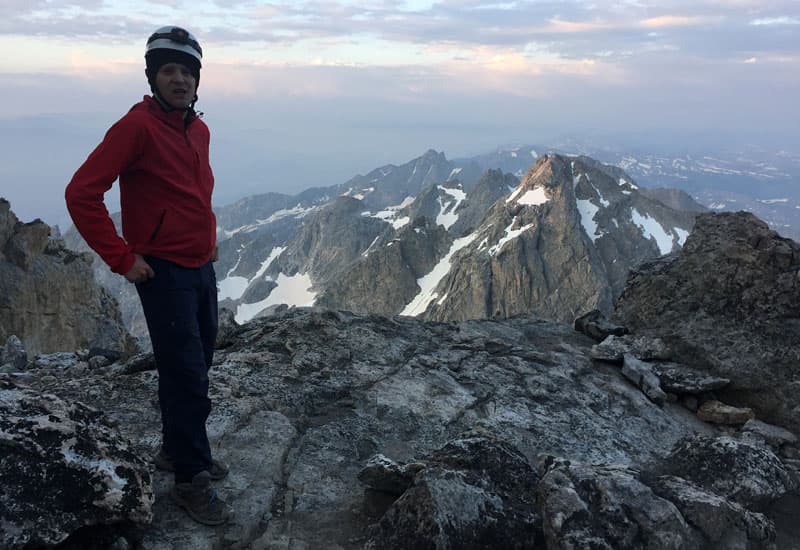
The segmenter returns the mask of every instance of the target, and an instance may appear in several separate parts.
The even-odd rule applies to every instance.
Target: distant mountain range
[[[606,151],[597,152],[618,161],[611,164],[583,155],[564,155],[543,147],[516,146],[465,159],[448,160],[443,153],[432,150],[402,165],[385,165],[335,186],[311,188],[293,196],[277,193],[251,196],[217,209],[220,260],[216,265],[221,306],[231,308],[240,323],[279,307],[315,304],[360,312],[413,315],[440,321],[531,313],[563,322],[594,307],[607,311],[624,284],[629,269],[648,259],[679,248],[691,229],[694,215],[708,207],[717,210],[750,209],[790,237],[800,228],[800,199],[793,193],[793,157],[782,167],[763,164],[746,169],[746,158],[734,167],[732,162],[624,155]],[[135,295],[127,285],[114,284],[112,291],[120,295],[125,319],[135,335],[145,334]],[[72,247],[86,249],[72,228],[65,236]],[[786,195],[771,198],[767,188]],[[648,187],[667,183],[672,189]],[[107,271],[99,261],[96,270]]]
[[[217,264],[221,304],[234,310],[239,323],[284,304],[321,306],[387,315],[402,314],[438,320],[457,320],[531,313],[563,322],[596,307],[607,312],[624,284],[629,269],[644,260],[678,249],[690,232],[695,212],[702,209],[685,194],[678,193],[691,210],[679,210],[646,195],[623,170],[583,157],[541,156],[521,179],[498,170],[487,170],[475,180],[481,169],[477,162],[458,166],[436,151],[430,151],[402,166],[385,166],[333,188],[307,191],[292,204],[253,197],[219,210],[220,260]]]

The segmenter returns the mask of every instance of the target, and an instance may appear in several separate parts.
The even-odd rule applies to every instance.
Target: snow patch
[[[549,201],[549,197],[547,197],[544,187],[539,187],[532,190],[526,191],[523,195],[518,198],[517,203],[525,205],[540,205]]]
[[[673,245],[673,237],[665,231],[663,227],[653,218],[641,214],[634,208],[632,208],[632,221],[639,226],[642,231],[644,237],[648,239],[653,238],[656,242],[662,255],[671,252]]]
[[[593,243],[601,236],[605,233],[598,234],[598,225],[594,219],[599,210],[598,206],[594,205],[591,201],[587,200],[576,199],[577,205],[581,220],[581,223],[587,236],[591,239]]]
[[[416,281],[421,290],[415,297],[400,313],[400,315],[411,316],[416,316],[424,312],[432,301],[436,299],[439,295],[434,291],[440,281],[448,274],[451,268],[451,260],[454,254],[474,241],[477,236],[477,232],[455,240],[448,252],[429,273]]]
[[[678,238],[678,243],[681,247],[682,246],[686,243],[685,242],[689,235],[689,231],[687,231],[681,228],[676,227],[674,230]]]
[[[436,219],[437,225],[441,225],[448,230],[458,219],[458,215],[454,213],[466,197],[466,193],[461,188],[446,188],[438,185],[438,189],[442,191],[446,194],[454,198],[454,201],[450,201],[445,204],[441,196],[437,199],[440,207],[440,211]]]
[[[381,236],[376,236],[376,237],[373,241],[368,247],[362,254],[363,257],[367,257],[373,247],[378,241],[380,237]]]
[[[362,215],[370,215],[375,218],[380,219],[392,225],[394,229],[398,230],[406,225],[410,222],[410,217],[405,217],[397,218],[399,211],[414,202],[414,197],[408,196],[398,205],[388,207],[384,210],[377,212],[374,214],[366,213],[362,213]]]
[[[312,282],[308,274],[297,274],[293,276],[287,276],[280,272],[276,281],[277,285],[264,300],[250,304],[242,304],[237,307],[235,318],[237,323],[242,324],[248,321],[260,312],[270,306],[274,305],[285,304],[291,307],[303,307],[312,306],[317,294],[311,291]]]
[[[218,300],[223,300],[228,299],[237,300],[243,295],[249,283],[247,278],[239,276],[229,276],[218,283]]]
[[[223,300],[228,298],[234,300],[238,300],[244,293],[248,286],[262,276],[271,263],[285,250],[285,247],[274,247],[265,261],[264,260],[256,274],[250,279],[243,277],[230,275],[236,268],[239,264],[241,257],[237,260],[237,264],[229,271],[225,279],[218,283],[218,299]]]
[[[455,176],[462,172],[462,168],[458,167],[460,168],[453,168],[447,179],[448,180],[452,179]]]
[[[299,205],[289,209],[282,209],[275,212],[266,219],[258,219],[255,223],[246,225],[230,230],[223,231],[224,235],[228,238],[238,233],[249,233],[254,231],[263,226],[287,217],[293,217],[297,219],[305,217],[310,213],[319,209],[315,207],[306,208]]]
[[[527,205],[538,205],[546,203],[549,199],[546,194],[544,187],[539,187],[532,189],[525,189],[523,185],[519,185],[510,196],[506,199],[506,203],[510,203],[515,201],[520,204]]]
[[[516,221],[515,217],[509,226],[505,230],[504,236],[498,241],[498,243],[489,249],[489,255],[495,256],[502,248],[506,243],[516,238],[529,229],[534,226],[534,222],[517,229],[511,229]]]
[[[759,200],[757,201],[766,204],[787,203],[789,202],[789,198],[781,198],[777,199],[769,199]]]

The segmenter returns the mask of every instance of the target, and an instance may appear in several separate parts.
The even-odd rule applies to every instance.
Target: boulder
[[[665,391],[683,395],[697,395],[715,391],[723,388],[731,382],[728,379],[711,376],[704,372],[690,369],[682,365],[674,363],[660,363],[654,365],[653,371],[659,379],[661,387]]]
[[[728,436],[721,435],[716,437],[696,436],[688,438],[679,444],[671,453],[663,465],[665,474],[681,477],[708,491],[752,510],[758,511],[785,495],[797,490],[796,484],[779,459],[771,450],[753,443],[738,440]]]
[[[365,549],[404,548],[432,549],[447,548],[470,550],[503,548],[508,549],[536,548],[540,542],[540,521],[536,510],[535,493],[538,476],[522,454],[508,443],[486,435],[468,434],[435,451],[415,477],[413,485],[402,494],[383,516],[365,545]]]
[[[761,437],[770,445],[775,448],[779,448],[785,444],[793,445],[798,442],[798,437],[788,430],[762,422],[753,418],[748,420],[742,428],[742,432],[749,432]]]
[[[642,361],[666,360],[670,358],[670,353],[662,339],[629,334],[622,336],[618,336],[611,334],[601,342],[592,347],[592,358],[599,361],[622,364],[625,354],[629,354]]]
[[[699,537],[688,524],[674,504],[656,494],[640,480],[638,471],[622,465],[586,465],[549,457],[543,464],[544,473],[538,488],[538,496],[547,548],[551,550],[562,550],[582,548],[617,550],[649,548],[682,550],[701,547]]]
[[[153,494],[148,464],[133,452],[128,442],[105,421],[101,412],[78,402],[68,403],[53,395],[39,393],[19,386],[9,379],[0,378],[0,480],[0,526],[0,547],[9,549],[57,545],[82,527],[104,525],[147,525],[152,519]]]
[[[658,377],[654,374],[652,365],[639,360],[631,355],[625,354],[622,373],[625,377],[636,385],[650,400],[659,405],[663,405],[667,398],[666,393],[661,389]]]
[[[26,368],[28,360],[27,354],[22,343],[18,337],[14,335],[10,335],[7,340],[4,348],[0,350],[0,366],[5,365],[10,365],[11,368],[16,371],[24,371]]]
[[[600,343],[611,335],[620,336],[627,334],[628,330],[624,327],[610,322],[599,310],[595,309],[575,319],[574,324],[575,330],[583,333]]]
[[[762,514],[749,511],[744,507],[721,496],[711,493],[684,479],[672,476],[661,476],[651,482],[650,486],[657,495],[674,503],[687,522],[702,533],[706,542],[702,547],[711,550],[727,550],[735,548],[770,548],[776,539],[775,527],[772,521]]]
[[[716,400],[708,400],[701,405],[697,411],[698,417],[703,421],[715,424],[728,425],[742,425],[755,417],[752,409],[735,407],[728,405]]]
[[[663,338],[672,351],[674,360],[716,377],[730,379],[730,385],[720,391],[719,397],[728,403],[752,408],[760,419],[795,431],[800,431],[800,283],[800,244],[780,236],[751,213],[700,214],[682,250],[675,255],[644,263],[631,272],[625,289],[616,304],[613,319],[634,332]]]

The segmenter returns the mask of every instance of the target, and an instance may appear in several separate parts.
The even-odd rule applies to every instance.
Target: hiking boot
[[[173,472],[175,471],[175,466],[171,457],[166,453],[162,447],[152,461],[156,468],[164,471]],[[223,462],[213,459],[212,460],[212,464],[209,472],[211,480],[216,481],[223,479],[229,474],[229,467]]]
[[[228,521],[232,516],[232,510],[226,502],[217,496],[216,491],[210,487],[211,478],[209,472],[203,471],[193,477],[191,483],[176,483],[170,493],[174,501],[187,512],[192,519],[204,525],[220,525]]]

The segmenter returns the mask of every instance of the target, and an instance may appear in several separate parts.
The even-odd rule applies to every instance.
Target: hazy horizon
[[[771,149],[800,150],[800,118],[796,105],[800,89],[800,4],[787,0],[763,3],[752,0],[679,0],[561,1],[489,3],[473,1],[265,2],[222,0],[156,2],[48,0],[11,0],[0,5],[0,44],[9,54],[0,59],[0,190],[23,221],[37,216],[64,226],[63,187],[109,127],[148,91],[143,72],[143,44],[155,27],[179,23],[197,35],[205,50],[197,103],[212,131],[211,155],[216,177],[215,204],[225,204],[247,195],[272,191],[294,194],[308,187],[334,185],[384,164],[402,164],[432,148],[454,158],[483,153],[507,143],[552,145],[566,137],[620,147],[697,152],[748,145]]]

